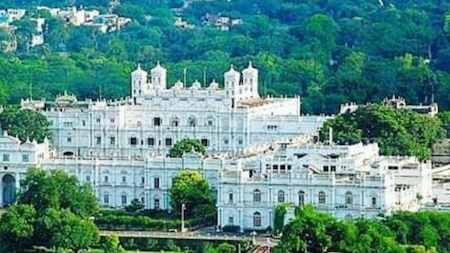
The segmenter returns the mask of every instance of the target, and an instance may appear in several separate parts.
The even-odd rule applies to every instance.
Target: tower
[[[233,65],[231,65],[230,70],[224,73],[224,86],[227,91],[232,92],[230,93],[235,96],[238,95],[234,93],[237,89],[239,85],[240,81],[240,73],[234,69]]]
[[[258,88],[258,71],[257,69],[253,67],[251,62],[249,62],[249,64],[247,68],[242,71],[243,77],[243,83],[246,88],[249,89],[249,96],[253,98],[257,98],[259,97]]]
[[[156,66],[152,69],[151,70],[151,85],[153,89],[160,90],[166,90],[167,88],[167,70],[161,66],[159,62],[158,62]]]
[[[138,64],[137,69],[132,72],[131,75],[131,96],[134,98],[138,97],[142,95],[143,95],[143,90],[147,84],[148,80],[147,79],[148,73],[142,69],[141,68],[140,64]]]

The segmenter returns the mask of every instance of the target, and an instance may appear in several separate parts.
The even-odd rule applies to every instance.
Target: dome
[[[189,87],[190,90],[195,89],[200,89],[201,87],[201,83],[197,80],[191,85],[193,86]]]
[[[145,75],[146,77],[147,73],[147,72],[142,69],[140,64],[138,64],[137,69],[132,72],[132,76],[136,76]]]
[[[217,90],[219,87],[219,85],[214,79],[210,84],[207,89],[212,90]]]
[[[184,85],[183,82],[182,83],[179,79],[172,87],[171,89],[182,89]]]
[[[166,69],[165,68],[161,66],[160,62],[158,61],[156,66],[153,68],[151,70],[152,76],[155,73],[159,73],[166,72]]]
[[[242,71],[244,75],[245,74],[257,74],[258,72],[258,70],[252,66],[252,62],[250,60],[248,67]]]
[[[230,70],[224,73],[224,77],[227,78],[235,78],[235,77],[240,75],[240,73],[239,72],[235,70],[233,65],[231,65]]]

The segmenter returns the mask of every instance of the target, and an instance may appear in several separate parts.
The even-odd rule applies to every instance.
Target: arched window
[[[320,191],[318,195],[318,200],[319,204],[325,204],[326,202],[326,196],[324,192],[322,191]]]
[[[352,215],[348,214],[345,216],[345,220],[348,222],[351,222],[353,219]]]
[[[259,212],[255,212],[253,215],[253,223],[254,227],[261,227],[261,214]]]
[[[188,125],[192,127],[195,127],[197,125],[197,121],[195,117],[194,116],[190,116],[188,120]]]
[[[171,126],[176,127],[178,127],[179,123],[179,119],[176,117],[175,117],[171,119]]]
[[[346,192],[345,195],[345,204],[350,205],[354,204],[353,203],[353,194],[350,192]]]
[[[299,191],[298,196],[299,207],[300,206],[304,206],[305,202],[305,192],[303,191]]]
[[[285,201],[285,192],[281,190],[279,191],[278,192],[278,203],[284,203]]]
[[[261,191],[257,189],[253,191],[253,201],[256,202],[261,202]]]

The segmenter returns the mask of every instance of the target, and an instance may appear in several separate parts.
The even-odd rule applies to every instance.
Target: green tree
[[[113,253],[124,253],[126,252],[120,244],[119,238],[117,234],[110,234],[110,235],[106,237],[102,246],[103,246],[103,248],[104,252]]]
[[[204,146],[202,144],[200,140],[196,139],[185,139],[178,141],[174,146],[170,148],[169,152],[169,156],[172,157],[182,157],[183,153],[194,151],[199,153],[203,155],[206,155],[206,150]]]
[[[215,213],[215,202],[213,194],[210,189],[208,181],[204,179],[202,175],[199,171],[189,170],[185,170],[173,178],[172,185],[170,191],[171,207],[176,213],[180,213],[183,203],[185,206],[185,212],[188,218],[203,217],[207,217],[207,216]]]
[[[49,123],[44,115],[34,111],[26,109],[21,109],[16,106],[8,106],[4,108],[4,111],[0,115],[0,123],[2,130],[8,131],[8,135],[16,136],[23,142],[28,140],[32,141],[35,140],[38,142],[43,142],[45,138],[51,139],[52,135],[51,131],[49,127]]]
[[[145,207],[144,203],[140,201],[141,200],[134,198],[131,202],[131,204],[125,207],[125,210],[129,212],[136,212],[143,209]]]
[[[1,216],[0,221],[0,241],[2,246],[0,248],[5,248],[9,250],[13,249],[19,251],[32,245],[32,238],[35,231],[35,224],[37,216],[36,211],[33,206],[29,205],[13,205]]]

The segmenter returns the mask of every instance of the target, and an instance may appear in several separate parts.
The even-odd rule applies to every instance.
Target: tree
[[[215,202],[213,194],[210,189],[208,181],[204,179],[199,171],[189,170],[185,170],[173,178],[172,185],[170,190],[171,206],[176,213],[180,213],[183,204],[185,205],[186,215],[191,218],[198,217],[204,217],[213,214],[215,211]]]
[[[49,171],[45,171],[41,169],[33,168],[28,170],[26,178],[22,182],[22,190],[19,195],[18,204],[13,206],[7,210],[0,220],[0,245],[6,246],[8,251],[13,251],[19,248],[18,245],[24,248],[35,246],[51,247],[57,249],[70,249],[75,252],[79,252],[87,249],[99,240],[99,233],[97,228],[90,219],[91,215],[95,214],[98,208],[95,196],[87,185],[81,185],[74,176],[68,176],[65,172],[57,170]]]
[[[34,206],[39,213],[43,213],[46,209],[51,208],[58,210],[67,209],[76,215],[84,218],[88,218],[94,215],[98,210],[98,205],[96,197],[93,194],[90,185],[80,183],[75,176],[70,176],[63,171],[59,170],[44,171],[44,170],[37,168],[32,168],[28,170],[26,178],[22,181],[22,192],[19,196],[18,201],[19,204],[26,204]]]
[[[9,135],[16,136],[23,142],[28,140],[32,141],[35,140],[38,142],[43,142],[45,138],[51,139],[52,133],[49,127],[49,123],[44,115],[32,110],[26,109],[21,109],[17,106],[8,106],[4,108],[4,111],[0,115],[0,124],[3,131],[8,131]]]
[[[124,253],[126,252],[120,244],[119,238],[117,234],[110,234],[110,235],[106,237],[103,244],[103,248],[104,252],[113,253]]]
[[[128,212],[136,212],[143,209],[146,206],[140,200],[135,198],[135,199],[132,200],[130,205],[126,206],[125,209]]]
[[[199,153],[205,156],[206,152],[205,148],[202,144],[200,140],[196,139],[184,139],[179,141],[174,145],[174,146],[170,148],[169,153],[169,157],[182,157],[183,153],[194,151]]]
[[[37,216],[36,211],[33,206],[29,205],[13,205],[1,216],[0,221],[0,240],[1,244],[4,244],[0,248],[4,247],[8,249],[15,249],[19,251],[27,247],[31,246],[32,241],[31,239],[35,231],[35,223]]]

